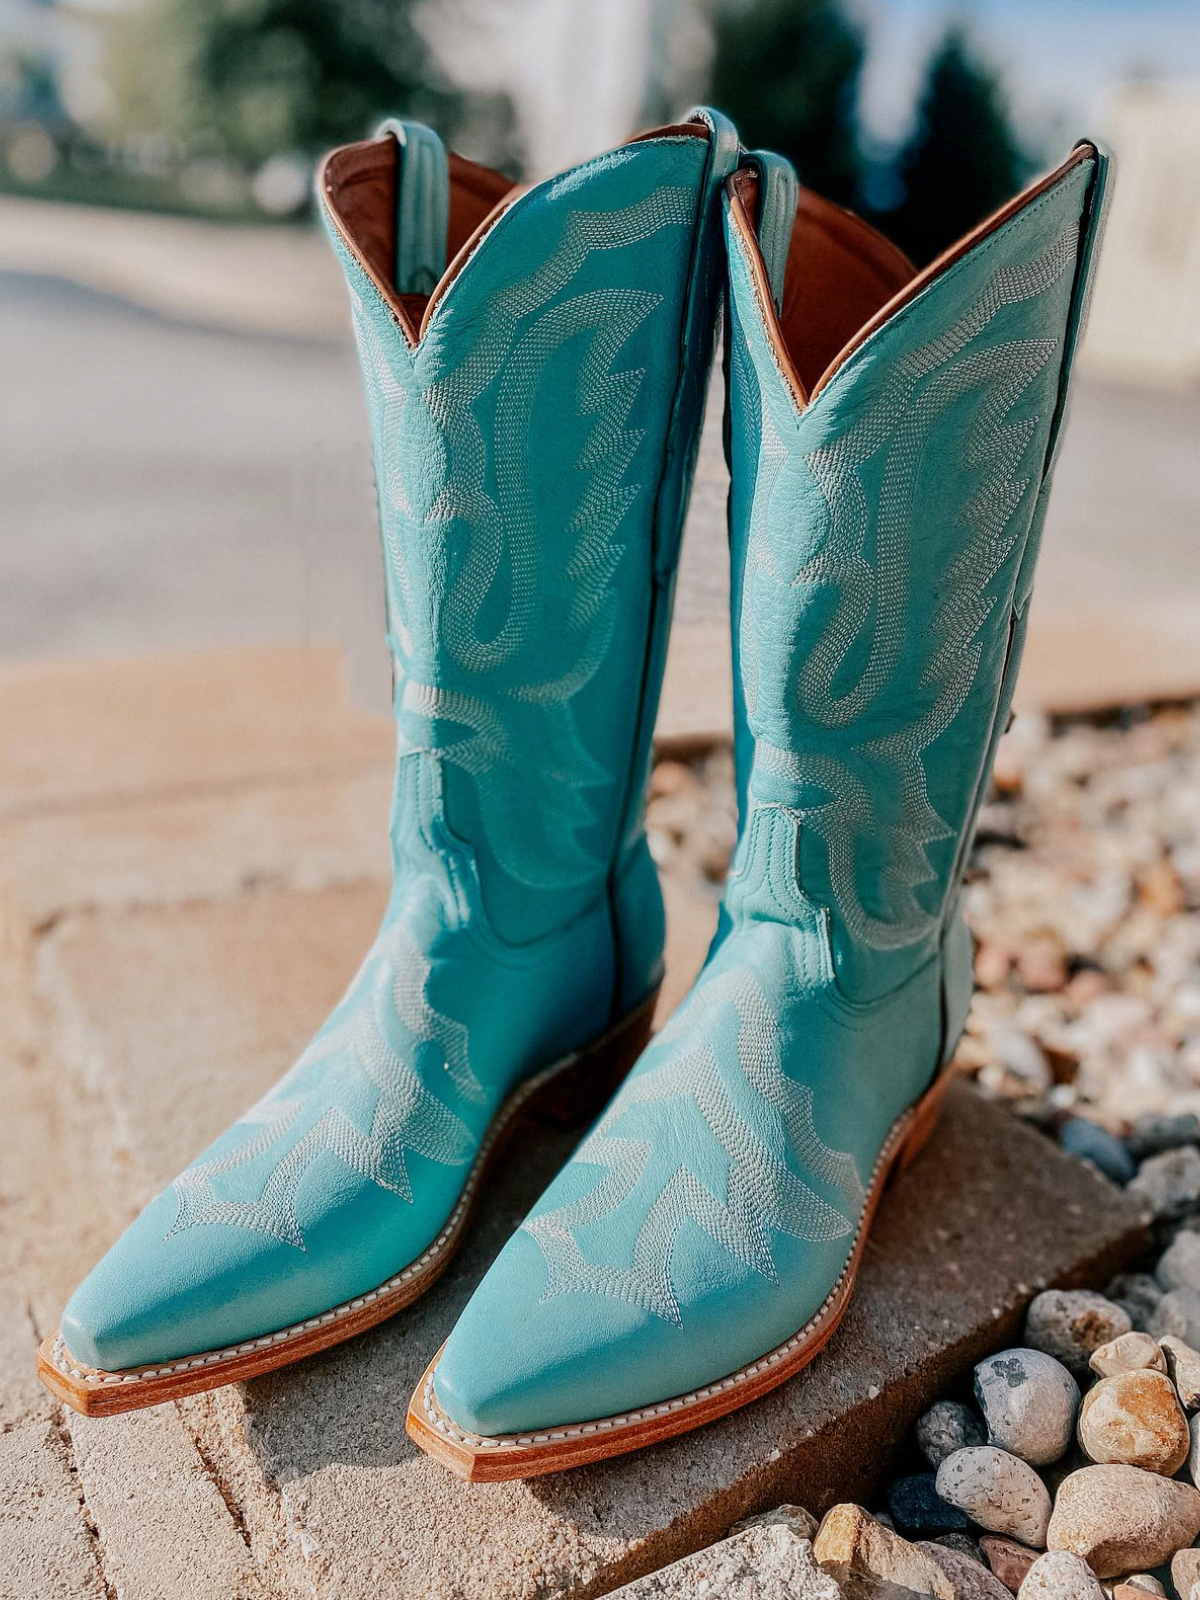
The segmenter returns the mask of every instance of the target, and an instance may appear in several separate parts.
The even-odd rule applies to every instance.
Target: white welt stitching
[[[93,1386],[141,1382],[170,1377],[202,1366],[223,1363],[275,1344],[283,1344],[318,1327],[332,1323],[401,1288],[428,1268],[451,1244],[472,1201],[492,1147],[527,1101],[552,1079],[575,1065],[583,1052],[574,1052],[535,1074],[510,1095],[490,1125],[473,1162],[461,1194],[441,1232],[419,1257],[374,1289],[311,1318],[241,1344],[190,1356],[174,1363],[147,1369],[113,1372],[78,1365],[59,1332],[51,1349],[55,1368],[77,1381]],[[610,1033],[587,1048],[589,1052],[609,1042],[641,1015],[641,1007]]]
[[[868,1209],[864,1204],[846,1264],[821,1307],[799,1331],[781,1345],[741,1369],[705,1387],[646,1408],[579,1425],[534,1434],[482,1436],[459,1429],[439,1407],[434,1391],[436,1362],[427,1375],[422,1394],[422,1407],[429,1424],[456,1442],[485,1450],[518,1450],[625,1427],[696,1404],[739,1385],[781,1361],[812,1335],[824,1320],[843,1287],[854,1262]],[[917,1116],[914,1107],[895,1122],[874,1164],[866,1192],[871,1194],[896,1146]]]

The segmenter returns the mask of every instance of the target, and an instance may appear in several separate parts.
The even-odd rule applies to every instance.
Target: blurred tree
[[[1031,165],[1012,132],[997,75],[973,59],[961,29],[948,29],[930,62],[913,135],[899,157],[896,168],[903,197],[898,206],[880,219],[885,230],[919,266],[926,264],[1017,191],[1028,176]]]
[[[417,0],[148,0],[113,19],[106,72],[118,107],[117,133],[166,135],[187,153],[218,157],[252,168],[283,152],[312,156],[330,145],[365,136],[375,118],[393,112],[429,119],[445,130],[454,124],[462,100],[432,67],[429,51],[414,24]]]
[[[852,204],[858,196],[862,164],[856,136],[856,97],[864,50],[862,34],[835,0],[721,0],[714,24],[715,57],[709,93],[713,103],[733,118],[747,144],[773,149],[792,160],[805,184],[839,203]]]

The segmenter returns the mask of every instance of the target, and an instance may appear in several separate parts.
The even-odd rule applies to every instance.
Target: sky
[[[1200,0],[956,0],[850,0],[851,7],[868,28],[869,52],[862,87],[862,112],[868,132],[885,143],[904,135],[930,46],[950,20],[959,18],[1002,72],[1011,108],[1024,135],[1036,142],[1069,140],[1087,131],[1104,135],[1106,113],[1115,85],[1133,72],[1150,73],[1168,80],[1190,82],[1200,93]]]

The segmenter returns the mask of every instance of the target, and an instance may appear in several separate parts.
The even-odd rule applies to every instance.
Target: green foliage
[[[724,0],[714,22],[715,61],[710,90],[711,101],[732,117],[748,145],[773,149],[793,161],[805,184],[838,203],[852,204],[857,197],[862,166],[856,136],[855,102],[864,49],[862,35],[834,0]]]
[[[378,116],[395,111],[435,120],[444,128],[453,121],[459,99],[448,87],[431,84],[428,53],[412,22],[413,0],[150,0],[114,20],[107,73],[118,105],[118,133],[166,135],[187,153],[222,158],[253,167],[274,154],[297,152],[311,156],[331,145],[364,136]]]
[[[920,266],[927,263],[1015,193],[1027,177],[1030,164],[1014,138],[996,75],[973,60],[961,30],[950,28],[931,60],[914,134],[898,160],[898,174],[906,194],[903,202],[882,220],[885,230]]]

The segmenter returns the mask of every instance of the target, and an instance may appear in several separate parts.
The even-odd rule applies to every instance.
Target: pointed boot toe
[[[561,1414],[555,1355],[543,1333],[539,1311],[547,1277],[541,1252],[527,1235],[519,1231],[505,1246],[501,1271],[488,1275],[451,1334],[436,1368],[436,1397],[438,1405],[458,1428],[480,1435],[518,1433],[546,1425]]]
[[[174,1191],[168,1189],[147,1208],[89,1273],[69,1300],[61,1319],[61,1350],[65,1363],[123,1377],[133,1370],[172,1367],[193,1357],[214,1367],[216,1358],[241,1342],[292,1323],[309,1308],[295,1296],[300,1283],[283,1245],[240,1232],[230,1240],[217,1228],[172,1233],[179,1209]]]
[[[161,1196],[100,1260],[71,1296],[61,1318],[61,1333],[66,1352],[74,1363],[111,1371],[169,1360],[190,1350],[187,1310],[190,1276],[179,1253],[174,1254],[161,1241],[171,1224],[171,1209]]]

